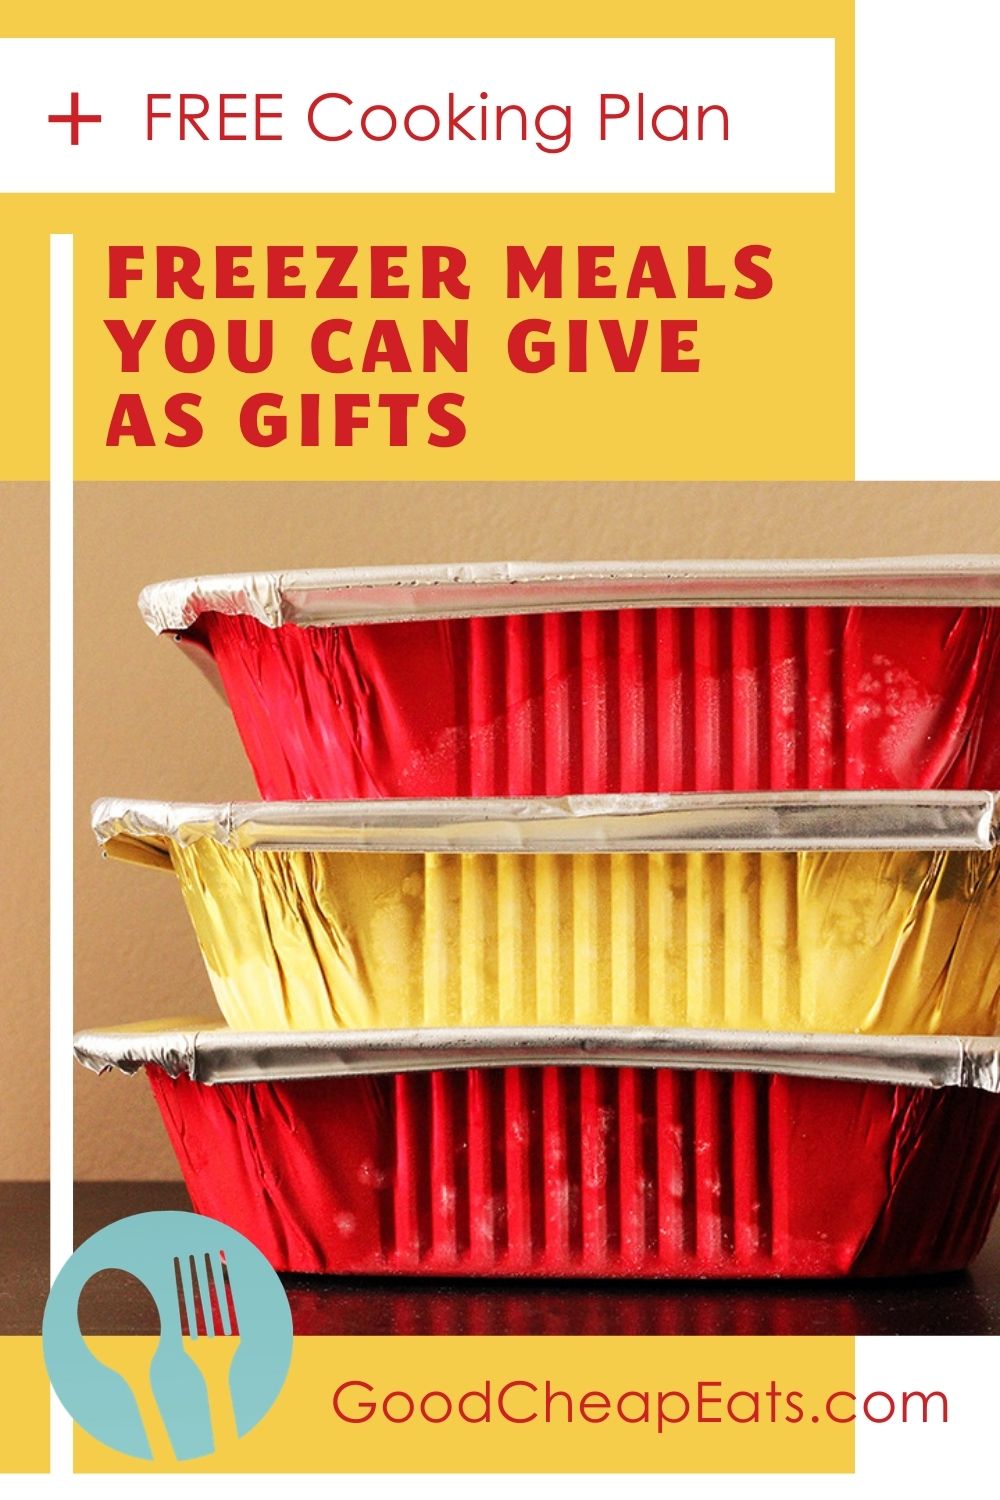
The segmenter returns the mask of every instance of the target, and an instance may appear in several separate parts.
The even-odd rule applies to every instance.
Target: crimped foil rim
[[[205,1084],[515,1066],[608,1066],[751,1072],[936,1088],[962,1086],[1000,1094],[1000,1037],[902,1036],[615,1027],[432,1028],[354,1032],[236,1032],[219,1023],[185,1019],[79,1032],[73,1041],[76,1060],[97,1073],[113,1069],[132,1074],[150,1063]]]
[[[498,853],[816,850],[853,849],[990,850],[998,843],[998,794],[978,791],[798,792],[781,793],[639,794],[523,799],[485,798],[313,802],[181,803],[105,798],[92,805],[92,825],[98,841],[108,852],[166,862],[170,844],[188,846],[206,838],[233,849],[343,850]]]
[[[156,633],[183,632],[205,612],[250,616],[272,629],[287,624],[318,626],[504,614],[637,607],[717,605],[994,604],[1000,602],[1000,556],[939,556],[899,558],[755,560],[684,560],[653,562],[508,562],[271,571],[196,576],[150,584],[139,593],[139,609],[148,626]]]

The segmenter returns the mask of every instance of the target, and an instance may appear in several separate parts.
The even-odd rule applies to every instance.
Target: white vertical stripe
[[[865,0],[856,6],[856,478],[865,480],[1000,479],[1000,437],[997,344],[1000,333],[1000,282],[995,263],[1000,218],[995,165],[1000,151],[1000,118],[996,106],[996,79],[1000,53],[1000,9],[995,0],[954,0],[946,7],[928,0]]]
[[[67,834],[74,826],[73,777],[73,236],[53,233],[50,238],[50,763],[50,1193],[50,1265],[53,1278],[73,1250],[73,1061],[71,1043],[73,1027],[73,867]],[[72,1471],[72,1422],[53,1394],[51,1402],[51,1473],[69,1475]]]

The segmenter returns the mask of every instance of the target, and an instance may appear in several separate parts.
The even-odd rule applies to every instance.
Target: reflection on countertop
[[[987,1246],[969,1273],[901,1280],[819,1282],[449,1281],[409,1278],[284,1277],[297,1333],[306,1335],[971,1335],[1000,1333],[1000,1219]],[[115,1218],[146,1210],[189,1207],[186,1191],[177,1183],[78,1183],[76,1191],[76,1231],[78,1243]],[[123,1284],[98,1287],[81,1302],[81,1323],[86,1333],[155,1333],[144,1299]],[[35,1240],[45,1255],[45,1234]]]

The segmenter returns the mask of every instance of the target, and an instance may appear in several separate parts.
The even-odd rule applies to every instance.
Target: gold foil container
[[[1000,895],[995,798],[989,793],[792,794],[745,796],[586,798],[555,802],[188,805],[107,801],[94,806],[94,829],[109,854],[175,869],[224,1020],[238,1030],[531,1026],[643,1026],[746,1030],[989,1035],[1000,1031]]]

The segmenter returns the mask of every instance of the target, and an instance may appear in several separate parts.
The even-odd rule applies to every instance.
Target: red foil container
[[[658,568],[481,568],[259,575],[168,583],[143,592],[142,609],[153,629],[176,631],[211,655],[263,796],[269,799],[564,795],[594,793],[821,789],[964,788],[1000,784],[1000,620],[998,594],[995,564],[907,560],[895,563],[795,564],[663,565]]]
[[[835,1038],[810,1056],[810,1038],[770,1038],[759,1055],[742,1039],[748,1068],[690,1067],[699,1049],[734,1064],[739,1058],[722,1032],[674,1047],[684,1066],[532,1065],[441,1069],[283,1078],[272,1076],[288,1037],[232,1038],[262,1059],[255,1080],[203,1082],[187,1075],[173,1036],[147,1072],[196,1211],[220,1219],[252,1239],[280,1271],[419,1276],[650,1277],[844,1277],[951,1271],[965,1267],[981,1247],[997,1204],[1000,1175],[1000,1098],[978,1086],[933,1087],[863,1078],[759,1071],[771,1050],[775,1067],[871,1072],[856,1059],[887,1054],[883,1039]],[[93,1067],[108,1059],[100,1039],[88,1038],[77,1051]],[[578,1031],[575,1057],[593,1050],[598,1037]],[[339,1065],[348,1067],[351,1042],[340,1038]],[[970,1074],[955,1038],[958,1077]],[[889,1064],[901,1078],[921,1070]]]

